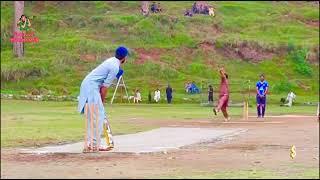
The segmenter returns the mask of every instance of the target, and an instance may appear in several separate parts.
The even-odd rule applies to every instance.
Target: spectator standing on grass
[[[151,103],[151,97],[152,99],[151,94],[150,90],[149,89],[148,100],[148,102]]]
[[[260,77],[260,82],[259,80],[256,84],[256,89],[257,93],[256,97],[257,105],[257,110],[258,118],[264,118],[266,105],[266,95],[268,91],[268,86],[269,86],[267,81],[265,81],[265,79],[264,74],[261,74]]]
[[[172,93],[173,91],[171,87],[170,86],[169,84],[168,87],[166,89],[167,100],[168,104],[171,104],[172,97]]]
[[[208,94],[208,101],[209,103],[213,103],[213,89],[212,85],[209,85]]]
[[[155,92],[154,99],[157,103],[160,101],[160,91],[158,88]]]

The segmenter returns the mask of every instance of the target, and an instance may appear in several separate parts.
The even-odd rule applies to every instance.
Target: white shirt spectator
[[[160,90],[156,90],[155,93],[154,100],[157,102],[159,102],[160,98]]]

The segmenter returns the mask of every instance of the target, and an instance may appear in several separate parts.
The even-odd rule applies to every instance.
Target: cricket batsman
[[[104,108],[105,98],[107,94],[108,89],[111,85],[114,79],[119,78],[123,74],[123,70],[120,67],[120,65],[125,63],[128,55],[128,51],[126,47],[121,46],[116,49],[114,57],[107,59],[88,74],[81,83],[79,99],[78,107],[78,111],[80,114],[84,114],[86,104],[96,104],[98,107],[98,116],[94,118],[98,118],[98,133],[101,137],[102,132],[106,133],[106,129],[104,132],[104,127],[107,123],[109,128],[108,132],[111,131],[109,125],[107,121],[107,116]],[[92,150],[91,147],[96,150],[97,149],[100,151],[106,151],[110,150],[110,147],[105,147],[101,146],[102,143],[97,143],[97,139],[102,139],[100,138],[93,136],[93,144],[90,144],[89,138],[88,138],[86,143],[89,147],[84,147],[88,150]],[[91,112],[94,116],[94,111],[93,113],[90,107],[88,111],[88,117],[92,117]],[[87,127],[87,137],[91,137],[90,136],[91,132],[89,127]],[[97,144],[101,144],[100,147],[97,147]],[[87,117],[86,119],[88,122],[89,120]]]
[[[262,73],[260,76],[260,82],[259,80],[256,84],[256,89],[257,93],[256,97],[257,105],[257,110],[258,118],[264,118],[266,105],[266,95],[268,91],[268,86],[269,86],[267,81],[265,81],[264,76]]]
[[[220,93],[219,97],[218,106],[215,108],[213,108],[213,111],[215,115],[217,115],[217,111],[218,112],[221,110],[226,121],[230,120],[230,118],[227,112],[227,108],[229,99],[229,90],[228,75],[225,71],[224,68],[219,68],[219,73],[221,78],[220,87]]]

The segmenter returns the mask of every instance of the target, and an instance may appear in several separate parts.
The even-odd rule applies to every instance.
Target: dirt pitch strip
[[[207,142],[226,136],[235,135],[245,131],[245,129],[233,128],[219,128],[221,129],[213,128],[191,128],[166,127],[162,128],[156,129],[150,131],[124,135],[114,136],[114,140],[116,144],[112,152],[140,153],[147,153],[152,152],[167,151],[171,149],[178,149],[181,147],[193,144]],[[22,149],[21,152],[24,153],[33,153],[37,154],[44,153],[81,153],[84,146],[84,142],[80,142],[78,143],[69,144],[58,146],[52,146],[44,147],[36,149]],[[106,141],[103,139],[102,144],[106,146]],[[106,152],[100,152],[103,153],[108,153]]]

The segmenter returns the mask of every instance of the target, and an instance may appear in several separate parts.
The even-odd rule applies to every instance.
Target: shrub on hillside
[[[272,93],[288,93],[288,92],[293,90],[294,91],[297,87],[296,85],[292,83],[287,80],[281,80],[281,81],[275,84],[271,89]]]
[[[289,56],[292,61],[293,59],[294,65],[294,70],[299,73],[303,75],[310,76],[312,76],[312,69],[306,60],[307,55],[308,51],[307,49],[299,49],[292,51]]]

